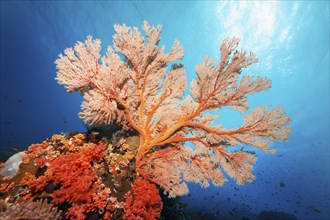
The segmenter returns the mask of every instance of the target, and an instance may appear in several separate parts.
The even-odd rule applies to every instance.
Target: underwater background
[[[144,19],[153,25],[161,24],[163,28],[160,43],[166,45],[167,52],[175,39],[179,39],[185,50],[185,57],[182,62],[186,68],[189,83],[195,76],[194,66],[201,62],[205,54],[219,59],[219,46],[224,38],[235,36],[241,38],[241,49],[255,52],[259,59],[258,63],[243,71],[243,74],[265,76],[273,81],[272,89],[249,97],[251,109],[259,105],[282,106],[292,121],[290,125],[292,133],[287,142],[274,143],[273,148],[277,149],[276,155],[258,153],[258,159],[253,172],[257,178],[252,182],[238,187],[232,179],[220,188],[211,186],[205,189],[195,184],[189,184],[190,194],[179,199],[179,205],[194,219],[241,219],[245,216],[256,216],[263,211],[284,212],[295,216],[299,219],[329,219],[329,94],[329,1],[303,1],[217,2],[213,1],[183,2],[177,1],[151,2],[117,1],[112,2],[64,1],[1,1],[1,54],[0,95],[1,111],[0,125],[1,129],[0,142],[1,152],[9,155],[26,148],[33,143],[39,143],[56,133],[74,131],[86,131],[86,127],[78,116],[82,99],[79,93],[68,95],[62,87],[54,80],[56,73],[54,61],[65,48],[71,47],[78,41],[84,41],[87,35],[102,39],[103,54],[107,45],[112,45],[113,24],[124,24],[141,28]],[[220,118],[216,120],[227,128],[240,126],[243,115],[226,107],[220,113]]]

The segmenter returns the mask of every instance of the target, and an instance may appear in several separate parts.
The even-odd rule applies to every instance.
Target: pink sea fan
[[[197,78],[192,81],[190,87],[190,95],[184,96],[187,85],[184,66],[180,64],[173,64],[171,69],[167,67],[170,63],[183,59],[183,47],[176,39],[169,52],[165,54],[165,46],[159,46],[161,30],[161,26],[150,26],[146,20],[143,24],[145,38],[137,28],[124,25],[115,25],[114,46],[108,47],[107,52],[104,56],[100,57],[101,43],[98,39],[94,40],[89,36],[84,43],[78,42],[74,48],[66,49],[56,62],[58,71],[56,79],[60,84],[64,85],[68,92],[79,91],[84,99],[80,116],[85,122],[95,125],[104,125],[115,124],[125,129],[132,129],[140,134],[140,144],[136,157],[136,167],[138,174],[162,186],[171,197],[184,194],[188,192],[185,181],[199,182],[205,188],[211,181],[214,185],[221,186],[226,180],[223,171],[236,180],[239,185],[253,180],[252,165],[256,159],[250,152],[242,150],[233,152],[231,146],[245,144],[258,148],[267,153],[274,153],[270,145],[273,141],[284,140],[289,136],[291,130],[286,127],[290,121],[282,108],[258,107],[244,117],[244,123],[237,128],[227,129],[219,125],[212,125],[215,115],[210,114],[210,110],[220,110],[224,105],[243,113],[250,109],[247,101],[248,95],[271,88],[271,80],[261,77],[241,76],[243,69],[258,61],[255,55],[238,49],[239,39],[235,38],[224,40],[220,47],[221,58],[216,62],[206,55],[202,62],[195,67]],[[183,146],[186,141],[194,144],[196,149],[192,150]]]

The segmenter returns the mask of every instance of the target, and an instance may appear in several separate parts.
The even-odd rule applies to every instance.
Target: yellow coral
[[[63,139],[63,136],[62,135],[54,134],[53,136],[52,134],[51,140],[54,141],[59,141]]]

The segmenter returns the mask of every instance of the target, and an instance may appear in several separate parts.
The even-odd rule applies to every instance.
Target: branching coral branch
[[[220,61],[214,62],[208,55],[195,69],[197,76],[191,83],[190,89],[191,95],[183,96],[187,86],[185,75],[185,69],[182,64],[174,64],[168,69],[169,63],[183,59],[183,48],[176,39],[169,52],[165,54],[165,46],[159,46],[161,30],[161,26],[150,26],[146,21],[142,24],[145,36],[137,28],[124,25],[115,25],[114,46],[108,48],[104,56],[100,57],[101,41],[87,37],[85,43],[78,42],[74,48],[66,49],[56,62],[58,71],[57,78],[58,83],[63,84],[68,92],[78,91],[82,93],[84,99],[80,116],[86,122],[94,125],[115,124],[125,129],[135,129],[140,135],[140,144],[136,157],[136,168],[140,176],[162,186],[171,197],[183,194],[188,191],[184,181],[200,182],[202,186],[208,186],[208,182],[221,186],[226,180],[222,172],[226,173],[240,184],[253,180],[252,165],[255,161],[255,157],[248,152],[242,151],[231,152],[228,147],[242,144],[246,144],[260,149],[266,152],[275,152],[271,148],[271,142],[286,140],[291,130],[286,127],[290,121],[282,108],[257,107],[244,117],[243,125],[235,129],[226,129],[221,126],[211,126],[216,115],[206,114],[209,110],[218,110],[225,105],[244,113],[250,108],[247,102],[248,95],[269,89],[271,85],[271,80],[261,77],[241,76],[243,69],[258,61],[255,55],[238,49],[239,38],[225,39],[220,47]],[[195,150],[182,146],[186,142],[191,142],[196,146]],[[166,177],[162,176],[164,172],[169,173]]]

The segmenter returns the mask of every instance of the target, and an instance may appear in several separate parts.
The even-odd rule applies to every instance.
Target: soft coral
[[[92,166],[93,161],[101,160],[105,155],[104,151],[105,147],[104,144],[92,144],[80,152],[76,153],[68,153],[64,155],[60,155],[49,163],[49,167],[45,173],[48,178],[53,181],[53,183],[57,185],[62,185],[59,189],[55,191],[51,194],[54,203],[61,203],[66,202],[79,204],[81,203],[90,202],[92,195],[96,192],[97,188],[97,174],[93,171]]]
[[[128,192],[125,197],[126,201],[125,208],[125,215],[122,217],[125,219],[136,220],[141,219],[150,220],[159,219],[162,208],[161,196],[160,198],[159,192],[155,184],[154,184],[149,181],[142,178],[137,178],[132,187],[132,191]]]

